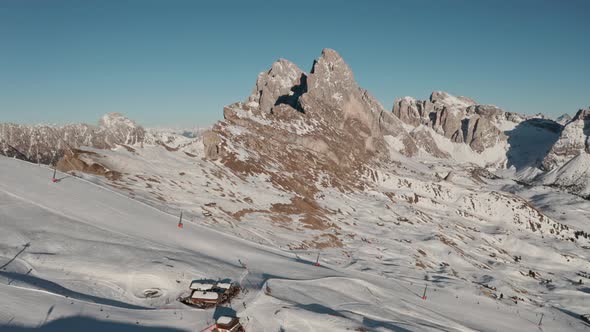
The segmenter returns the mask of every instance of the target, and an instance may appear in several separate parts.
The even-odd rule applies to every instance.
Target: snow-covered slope
[[[205,277],[238,279],[247,290],[227,311],[235,310],[246,324],[247,331],[342,331],[362,328],[373,331],[415,330],[480,331],[519,331],[533,329],[542,312],[545,316],[544,330],[582,330],[586,327],[569,314],[586,296],[583,291],[574,296],[575,288],[562,283],[561,279],[569,270],[587,269],[587,262],[578,259],[572,246],[564,257],[551,245],[536,246],[541,240],[530,241],[528,236],[481,235],[488,226],[472,224],[483,211],[477,207],[471,223],[457,228],[463,235],[453,239],[444,234],[431,239],[419,224],[442,231],[452,223],[428,221],[428,216],[411,212],[411,204],[431,206],[426,196],[395,208],[400,218],[376,229],[361,221],[380,205],[354,205],[357,212],[347,219],[357,223],[362,245],[345,265],[337,252],[325,251],[321,260],[324,268],[311,265],[314,255],[282,251],[250,242],[188,221],[183,229],[176,228],[177,218],[75,177],[63,177],[59,183],[50,183],[48,168],[0,157],[0,215],[2,231],[0,235],[1,325],[3,331],[20,331],[25,327],[43,326],[45,330],[66,331],[84,326],[85,331],[125,331],[151,327],[164,331],[182,330],[193,331],[206,327],[222,311],[188,309],[173,300],[185,291],[190,280]],[[539,281],[519,274],[530,266],[537,271],[552,271],[554,287],[536,286]],[[481,249],[468,251],[469,227],[479,228],[480,236]],[[521,289],[516,295],[525,299],[517,305],[508,299],[498,300],[491,295],[501,292],[510,296],[510,289]],[[502,238],[513,251],[507,256],[500,247],[495,251],[488,251],[487,246]],[[438,268],[425,273],[411,262],[412,250],[424,265],[437,264]],[[440,196],[440,187],[415,183],[423,195]],[[471,282],[474,271],[482,285],[499,288],[497,292]],[[403,182],[386,180],[381,185],[407,187]],[[510,263],[512,253],[524,256],[520,264]],[[427,301],[420,298],[426,283],[429,287]],[[437,256],[444,253],[446,263],[437,263]],[[391,228],[392,234],[382,233]]]
[[[81,143],[65,150],[57,165],[59,182],[52,184],[50,168],[0,157],[0,288],[0,327],[16,331],[34,326],[61,331],[83,324],[86,330],[131,330],[138,328],[201,330],[222,312],[237,312],[249,331],[413,331],[436,330],[459,331],[520,331],[535,328],[539,318],[544,314],[543,330],[585,330],[577,315],[585,312],[589,293],[583,282],[590,282],[590,264],[588,260],[590,203],[549,187],[527,187],[498,176],[527,178],[538,175],[543,156],[560,136],[562,125],[540,118],[527,118],[467,99],[437,91],[424,103],[405,97],[391,114],[355,82],[351,69],[334,50],[325,49],[308,74],[286,60],[279,60],[259,77],[249,99],[224,108],[224,119],[202,135],[186,135],[164,130],[146,130],[140,142],[126,142],[136,124],[111,114],[101,125],[116,128],[107,147]],[[214,310],[190,310],[175,300],[195,278],[228,278],[240,282],[244,290],[231,306]],[[578,170],[587,162],[581,159],[555,179],[580,182]],[[185,228],[177,228],[179,214],[184,213]],[[428,285],[427,300],[420,298]],[[322,267],[312,266],[318,256]]]
[[[561,188],[590,200],[590,154],[586,153],[580,153],[560,167],[552,170],[546,174],[542,175],[539,180],[544,184]]]

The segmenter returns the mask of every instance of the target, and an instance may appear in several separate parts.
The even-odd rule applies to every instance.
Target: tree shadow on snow
[[[131,324],[127,323],[103,321],[88,317],[83,317],[71,317],[58,319],[47,324],[38,327],[0,326],[0,331],[5,332],[34,332],[32,331],[49,332],[82,331],[87,332],[101,332],[105,331],[114,332],[141,332],[145,331],[174,332],[179,332],[183,330],[173,328],[161,327],[147,327],[140,324]]]

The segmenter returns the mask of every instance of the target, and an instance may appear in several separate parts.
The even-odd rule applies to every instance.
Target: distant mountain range
[[[577,280],[590,278],[590,265],[587,259],[590,207],[590,192],[590,110],[579,110],[572,119],[553,120],[541,115],[529,115],[507,112],[495,106],[479,104],[476,100],[435,90],[425,101],[410,97],[396,98],[392,110],[385,109],[369,92],[358,85],[349,66],[336,51],[325,48],[308,73],[282,58],[257,77],[252,93],[244,100],[224,107],[223,119],[204,131],[144,128],[120,114],[107,114],[95,125],[39,126],[0,124],[0,152],[7,156],[55,166],[60,172],[58,184],[51,181],[53,170],[38,166],[18,168],[22,163],[0,158],[7,169],[4,190],[53,204],[60,201],[46,196],[44,190],[67,194],[69,201],[60,203],[71,211],[80,211],[75,203],[93,208],[80,210],[85,218],[101,211],[121,221],[97,219],[97,223],[143,232],[140,206],[123,213],[130,197],[175,217],[150,211],[150,223],[159,231],[142,233],[174,244],[180,238],[216,253],[226,250],[186,234],[175,222],[182,212],[184,223],[196,223],[233,235],[226,240],[234,244],[246,239],[265,252],[260,261],[287,253],[293,264],[321,259],[329,263],[327,287],[331,288],[338,269],[397,287],[394,293],[404,293],[422,304],[412,309],[403,297],[388,296],[376,302],[380,293],[369,282],[357,287],[367,292],[362,301],[379,304],[354,313],[341,303],[353,303],[348,296],[320,305],[293,306],[293,295],[282,297],[273,283],[271,291],[249,294],[270,304],[308,313],[329,311],[356,323],[372,316],[385,321],[400,314],[427,320],[414,330],[441,329],[431,321],[430,303],[419,298],[424,281],[450,297],[440,308],[453,311],[450,322],[458,329],[511,330],[502,318],[474,325],[472,318],[485,311],[472,311],[468,316],[454,305],[458,303],[480,310],[487,304],[496,317],[511,318],[530,326],[523,313],[538,314],[541,307],[567,318],[550,321],[557,331],[569,328],[574,314],[586,312],[587,289]],[[169,269],[178,262],[163,265],[158,257],[145,270],[165,272],[165,287],[179,287]],[[325,287],[296,292],[302,304],[321,300]],[[245,270],[245,274],[258,280],[274,279],[273,267],[262,270]],[[96,285],[89,291],[119,299],[109,284]],[[11,225],[34,225],[37,221],[14,212]],[[31,186],[18,187],[10,174],[23,178],[35,174]],[[241,271],[249,254],[224,261]],[[109,188],[85,197],[89,182]],[[118,211],[100,202],[91,202],[93,196],[118,202]],[[380,311],[388,300],[400,309]],[[218,271],[216,258],[210,257],[212,264],[207,271]],[[139,289],[155,289],[151,279]],[[306,284],[317,282],[302,274]],[[54,268],[53,260],[41,261]]]
[[[325,49],[308,74],[289,61],[281,59],[274,63],[269,71],[261,73],[248,100],[227,106],[224,111],[225,120],[214,126],[213,130],[205,133],[203,146],[207,157],[213,159],[222,158],[227,166],[241,169],[247,167],[233,148],[239,145],[261,158],[256,168],[264,167],[265,163],[279,163],[292,171],[304,172],[302,179],[311,176],[315,179],[327,169],[338,170],[343,184],[354,184],[355,173],[375,159],[383,162],[396,160],[388,151],[393,151],[407,157],[431,157],[505,170],[501,174],[526,182],[562,187],[571,192],[587,197],[590,183],[583,169],[590,167],[584,161],[590,150],[590,109],[581,110],[572,118],[565,114],[554,121],[542,115],[529,116],[505,111],[493,105],[483,105],[468,97],[456,97],[441,91],[434,91],[426,101],[408,97],[395,99],[392,112],[386,111],[369,92],[357,86],[352,71],[336,51]],[[85,146],[100,149],[112,149],[118,146],[133,146],[162,141],[162,134],[184,135],[189,138],[199,138],[201,133],[175,133],[165,130],[146,130],[121,114],[111,113],[100,119],[98,126],[83,124],[61,126],[0,124],[0,153],[33,162],[55,165],[70,150]],[[314,167],[298,167],[307,163],[309,158],[304,151],[315,153],[322,157],[314,160]],[[574,171],[576,186],[571,186],[572,176],[559,175],[565,172],[571,175],[574,164],[582,169]],[[238,134],[231,129],[242,126],[248,129]],[[295,148],[303,153],[292,153]],[[262,145],[261,136],[267,137]]]

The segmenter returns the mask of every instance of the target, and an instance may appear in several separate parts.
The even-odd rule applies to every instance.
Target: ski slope
[[[39,328],[43,331],[200,331],[210,325],[216,317],[224,313],[236,313],[249,331],[351,331],[361,328],[372,331],[527,331],[538,329],[537,323],[543,313],[542,331],[582,331],[588,328],[573,314],[550,307],[519,306],[495,300],[472,288],[463,287],[464,281],[451,279],[425,282],[418,279],[387,278],[347,268],[327,265],[316,267],[311,260],[302,259],[294,254],[248,241],[196,223],[186,222],[183,229],[177,228],[177,218],[130,198],[78,178],[58,173],[59,183],[52,183],[50,169],[0,156],[0,331],[27,331]],[[212,310],[201,310],[187,307],[174,300],[186,291],[191,280],[201,278],[240,280],[245,291],[229,306]],[[429,288],[426,301],[421,298],[426,283]]]

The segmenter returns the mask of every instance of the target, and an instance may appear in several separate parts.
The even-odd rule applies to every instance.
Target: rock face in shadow
[[[537,168],[541,167],[543,161],[558,139],[563,128],[560,124],[548,119],[533,118],[521,122],[512,130],[507,132],[510,147],[507,153],[507,167],[515,167],[516,171],[529,167],[533,167]]]
[[[69,150],[83,146],[87,146],[102,149],[108,149],[122,144],[131,145],[141,143],[145,140],[145,130],[131,120],[118,113],[109,113],[101,118],[98,126],[79,124],[60,126],[39,125],[30,126],[6,123],[0,125],[0,154],[33,162],[37,162],[45,164],[54,164]]]
[[[590,107],[589,109],[579,110],[571,121],[566,124],[563,129],[558,140],[555,143],[548,154],[543,161],[543,165],[546,170],[551,170],[561,166],[576,156],[582,153],[590,153]]]

